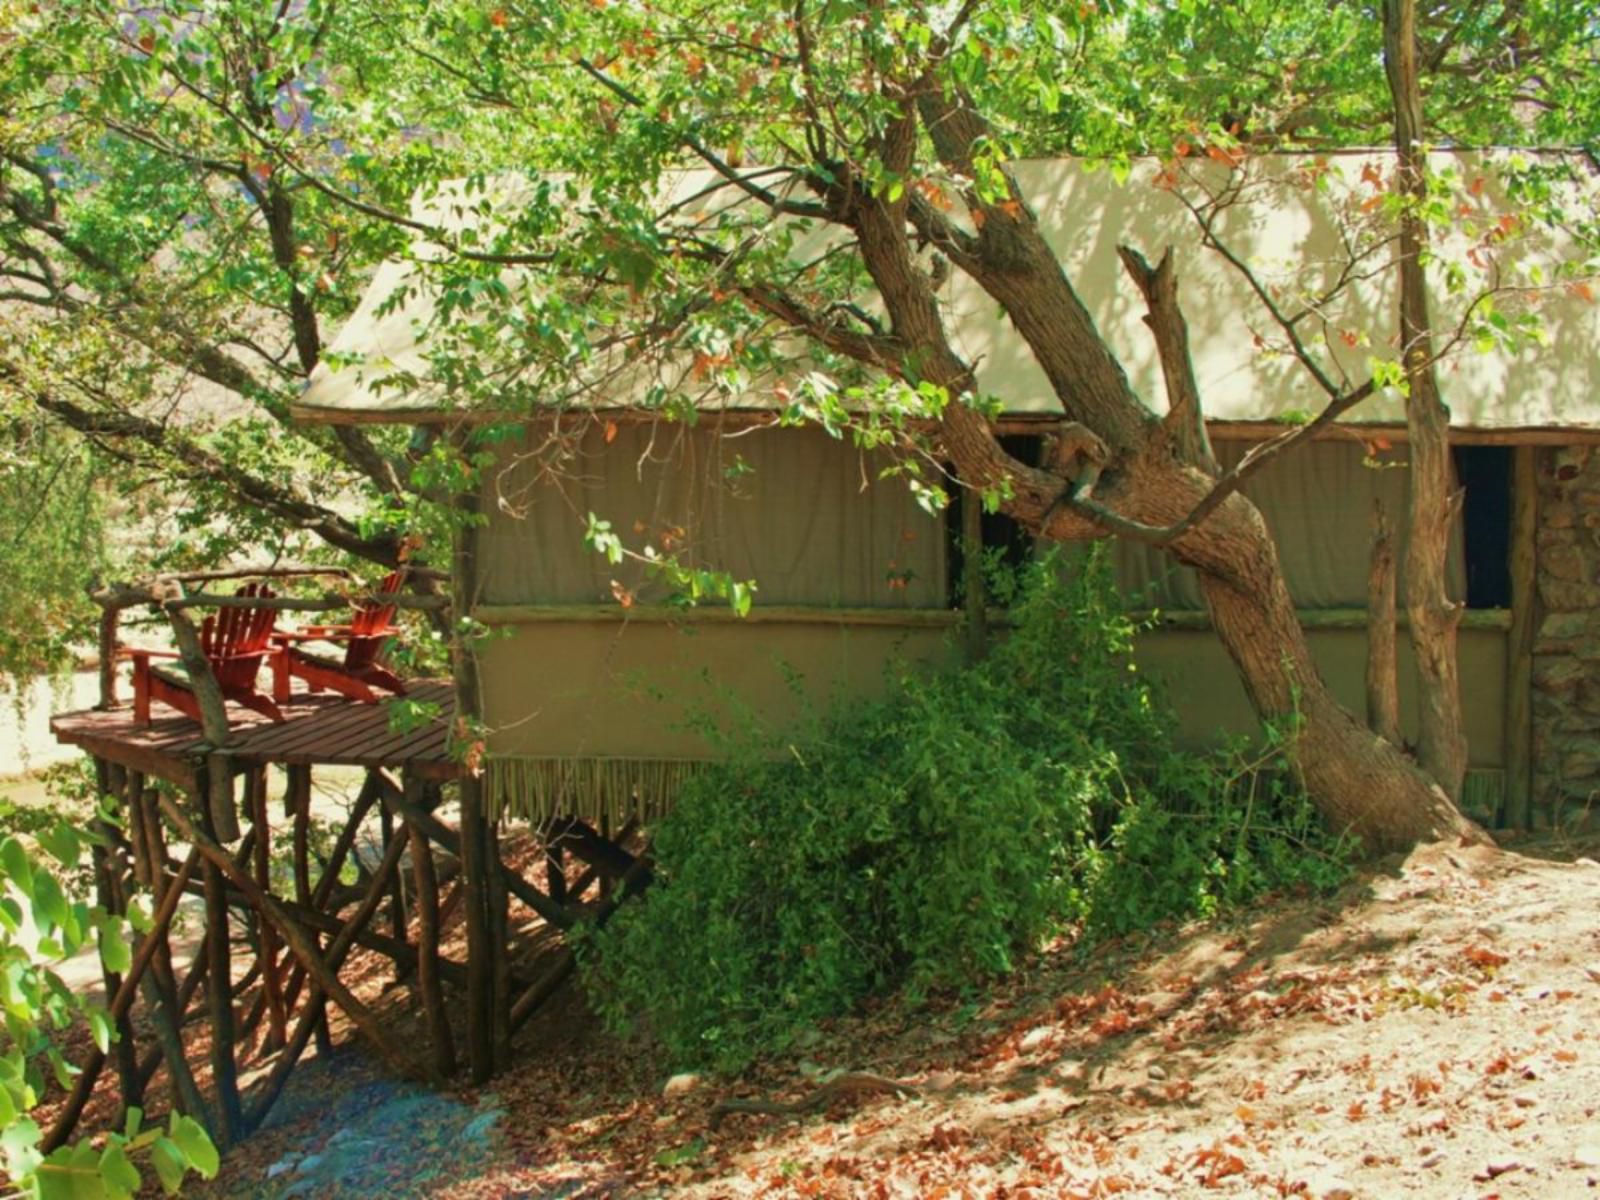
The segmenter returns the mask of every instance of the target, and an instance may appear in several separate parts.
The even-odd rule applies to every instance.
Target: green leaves
[[[932,677],[898,664],[884,702],[843,704],[815,714],[784,738],[702,724],[728,760],[691,778],[655,835],[662,886],[579,942],[579,958],[605,1020],[619,1030],[645,1025],[681,1063],[737,1069],[754,1054],[778,1051],[871,993],[963,985],[1013,968],[1042,938],[1068,925],[1103,937],[1170,917],[1203,914],[1285,881],[1336,879],[1341,860],[1321,857],[1315,813],[1290,789],[1240,795],[1240,783],[1277,764],[1271,749],[1255,759],[1178,752],[1171,745],[1172,717],[1129,662],[1134,632],[1097,551],[1069,573],[1054,561],[994,582],[1011,615],[1007,636],[981,664]]]
[[[214,1178],[220,1164],[219,1156],[203,1127],[193,1118],[181,1115],[174,1118],[169,1127],[169,1137],[184,1157],[186,1163],[205,1178]]]
[[[49,862],[31,854],[20,839],[8,836],[0,845],[0,884],[15,889],[3,902],[0,941],[0,1004],[4,1008],[7,1047],[0,1059],[0,1167],[20,1194],[51,1200],[128,1200],[142,1187],[138,1161],[147,1151],[165,1189],[173,1193],[189,1170],[213,1177],[219,1158],[203,1127],[188,1117],[174,1116],[165,1133],[158,1129],[141,1131],[142,1112],[131,1108],[122,1132],[107,1132],[99,1149],[89,1139],[40,1155],[41,1128],[27,1113],[37,1104],[46,1067],[59,1088],[69,1089],[80,1072],[51,1037],[80,1017],[86,1023],[95,1046],[104,1053],[118,1037],[108,1012],[72,992],[49,965],[78,951],[94,929],[105,966],[124,973],[132,963],[123,920],[70,899]],[[37,834],[62,871],[76,871],[87,839],[61,822]],[[17,940],[32,932],[32,941]]]

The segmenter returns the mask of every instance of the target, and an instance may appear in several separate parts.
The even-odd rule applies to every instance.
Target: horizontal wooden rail
[[[479,605],[473,612],[477,620],[489,625],[608,622],[617,623],[807,624],[917,628],[952,628],[963,619],[962,611],[951,609],[830,608],[815,606],[753,606],[744,618],[724,606],[710,606],[688,609],[665,606],[576,605]],[[1363,630],[1368,620],[1364,608],[1299,609],[1300,622],[1308,630]],[[1191,610],[1161,610],[1153,616],[1158,629],[1210,630],[1210,619],[1206,612]],[[1462,629],[1508,630],[1511,622],[1510,609],[1468,609],[1462,614]],[[1002,626],[1012,623],[1006,610],[990,610],[990,623]],[[1141,622],[1152,617],[1150,611],[1130,613],[1131,618]],[[1401,614],[1399,624],[1405,627],[1405,616]]]
[[[449,597],[442,595],[418,595],[403,593],[328,594],[320,597],[302,597],[284,596],[256,597],[200,592],[179,596],[166,597],[142,588],[119,587],[97,591],[91,597],[104,608],[109,610],[150,605],[156,605],[166,609],[212,608],[237,608],[316,612],[348,610],[358,604],[393,606],[403,609],[441,610],[449,607]]]

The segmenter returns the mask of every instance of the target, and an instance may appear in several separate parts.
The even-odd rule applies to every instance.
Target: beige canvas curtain
[[[1382,499],[1392,527],[1402,531],[1398,557],[1404,562],[1404,529],[1409,473],[1404,469],[1406,446],[1400,445],[1380,456],[1389,466],[1366,465],[1363,442],[1344,438],[1317,441],[1293,449],[1252,478],[1243,490],[1260,508],[1274,536],[1289,587],[1297,607],[1306,609],[1365,608],[1374,500]],[[1133,606],[1181,610],[1204,608],[1194,571],[1178,566],[1161,550],[1129,540],[1120,540],[1115,553],[1118,585]],[[1458,516],[1450,544],[1449,575],[1452,596],[1466,596],[1462,525]],[[1237,463],[1249,448],[1249,443],[1219,442],[1215,449],[1224,469]]]
[[[526,439],[502,447],[499,467],[485,484],[489,521],[483,540],[484,603],[575,605],[615,602],[620,592],[642,603],[664,599],[664,588],[641,563],[612,564],[583,543],[589,514],[606,521],[630,550],[676,554],[684,564],[721,570],[756,582],[758,604],[887,608],[942,607],[945,603],[945,543],[941,522],[921,510],[902,480],[876,478],[887,461],[816,429],[721,429],[664,424],[592,422],[557,452],[547,439],[548,427],[531,426]]]

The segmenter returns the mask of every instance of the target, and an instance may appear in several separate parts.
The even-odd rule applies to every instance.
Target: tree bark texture
[[[1316,669],[1269,532],[1258,510],[1238,491],[1211,496],[1218,477],[1199,440],[1188,435],[1197,402],[1170,267],[1149,269],[1138,256],[1123,256],[1145,293],[1171,395],[1182,405],[1184,428],[1167,428],[1141,401],[1068,280],[1013,177],[1009,196],[981,195],[973,185],[962,194],[971,224],[959,224],[910,188],[894,201],[836,173],[815,185],[832,219],[851,228],[889,319],[887,332],[862,333],[801,312],[798,321],[809,335],[862,361],[948,390],[939,428],[942,447],[968,489],[1005,488],[1007,511],[1038,536],[1058,541],[1106,537],[1116,525],[1158,530],[1172,526],[1206,502],[1209,514],[1159,543],[1180,562],[1196,569],[1215,629],[1236,666],[1252,705],[1263,721],[1296,726],[1291,752],[1310,794],[1332,827],[1357,834],[1368,850],[1385,850],[1450,835],[1479,835],[1448,798],[1395,744],[1378,739],[1334,698]],[[918,263],[911,230],[974,280],[1003,309],[1052,386],[1068,422],[1049,467],[1034,468],[1007,455],[984,414],[962,400],[974,390],[973,370],[950,345],[931,275]],[[931,82],[908,98],[881,140],[881,166],[898,175],[914,162],[918,115],[944,166],[959,178],[975,179],[974,150],[988,134],[982,120],[961,96]]]
[[[1400,347],[1408,384],[1407,425],[1410,454],[1409,534],[1406,557],[1406,606],[1418,677],[1418,761],[1453,800],[1459,798],[1467,764],[1467,747],[1461,710],[1457,655],[1457,633],[1462,605],[1449,596],[1446,568],[1450,531],[1461,499],[1454,486],[1449,439],[1449,414],[1442,402],[1434,365],[1424,258],[1428,236],[1424,220],[1412,205],[1422,203],[1427,188],[1414,0],[1384,0],[1384,60],[1393,103],[1400,187],[1408,203],[1400,222]]]
[[[1379,500],[1374,506],[1373,539],[1368,586],[1367,660],[1366,673],[1367,714],[1369,727],[1382,738],[1396,745],[1401,745],[1399,714],[1396,615],[1397,594],[1396,561],[1393,531],[1382,504]]]

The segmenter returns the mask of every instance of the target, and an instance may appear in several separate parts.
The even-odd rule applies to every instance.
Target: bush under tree
[[[981,662],[935,675],[899,667],[884,699],[836,707],[797,739],[743,734],[729,740],[725,759],[689,780],[654,840],[662,885],[581,944],[589,993],[614,1030],[643,1026],[676,1062],[733,1069],[872,994],[961,987],[1010,970],[1048,935],[1072,930],[1084,945],[1170,919],[1202,915],[1278,887],[1331,885],[1343,878],[1350,847],[1329,838],[1287,765],[1282,736],[1205,753],[1178,749],[1172,710],[1130,658],[1136,625],[1121,609],[1104,555],[1093,552],[1071,573],[1041,562],[1008,585],[1013,628]]]

